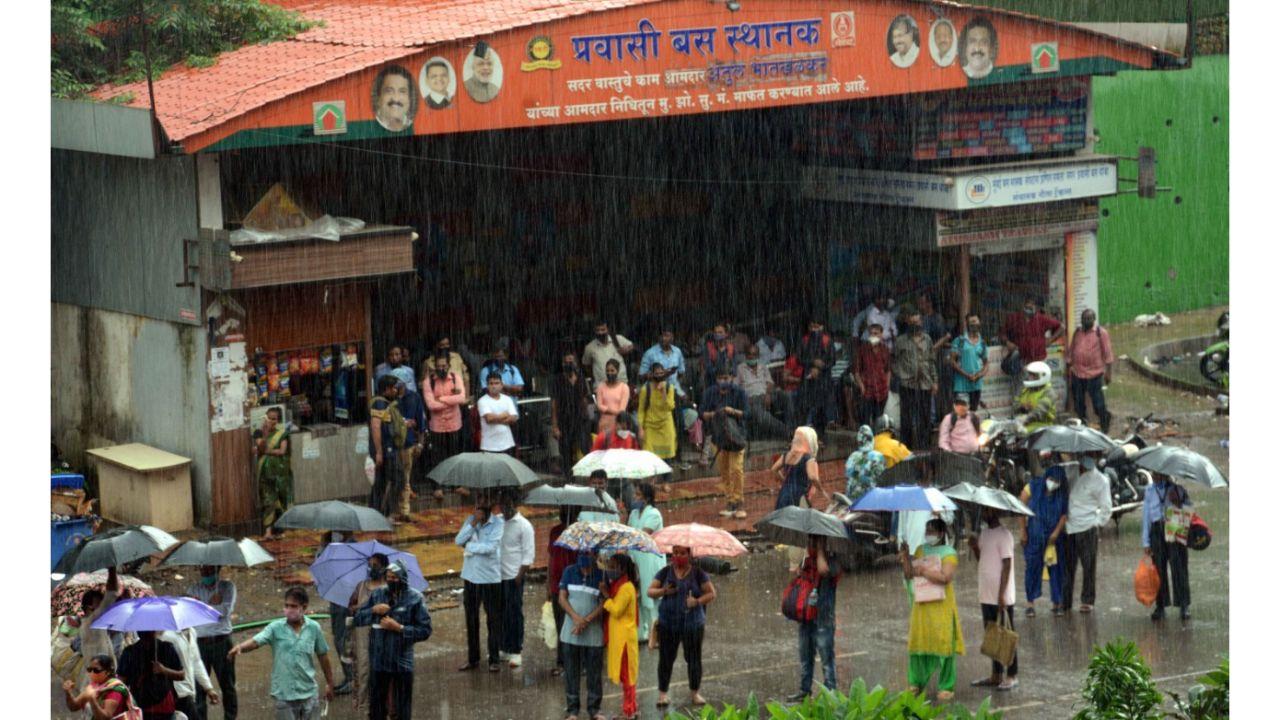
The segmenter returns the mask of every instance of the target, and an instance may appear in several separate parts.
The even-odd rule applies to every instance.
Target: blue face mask
[[[589,571],[594,566],[594,560],[592,557],[585,555],[579,555],[576,562],[579,570],[585,572]]]
[[[722,380],[717,382],[718,387],[722,390],[726,390],[730,388],[733,382],[726,380]]]

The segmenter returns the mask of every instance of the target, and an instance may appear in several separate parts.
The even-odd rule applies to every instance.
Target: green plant
[[[1151,677],[1151,671],[1133,642],[1118,638],[1104,647],[1094,648],[1082,694],[1087,707],[1074,716],[1074,720],[1161,720],[1162,714],[1159,709],[1164,699]]]
[[[1200,683],[1189,689],[1187,699],[1183,700],[1177,693],[1172,692],[1168,693],[1176,707],[1176,711],[1166,716],[1178,720],[1226,720],[1229,716],[1229,660],[1224,658],[1219,667],[1200,678]]]
[[[765,708],[769,720],[912,720],[1000,720],[1001,713],[989,709],[989,699],[984,700],[977,710],[972,713],[960,705],[940,706],[932,705],[924,695],[905,692],[891,693],[881,686],[868,689],[864,681],[858,678],[852,685],[847,694],[825,689],[793,706],[771,701]],[[666,716],[672,720],[759,720],[760,712],[757,698],[752,693],[743,709],[729,704],[718,710],[708,706],[693,716],[673,713]]]

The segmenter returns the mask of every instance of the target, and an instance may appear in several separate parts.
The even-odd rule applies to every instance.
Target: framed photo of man
[[[457,89],[457,77],[452,64],[446,59],[438,55],[429,59],[421,68],[418,79],[421,95],[425,104],[429,109],[438,110],[446,108],[451,105]]]
[[[473,101],[480,103],[487,103],[495,99],[500,92],[503,80],[503,69],[501,61],[496,51],[484,41],[479,41],[464,60],[462,71],[464,88]]]

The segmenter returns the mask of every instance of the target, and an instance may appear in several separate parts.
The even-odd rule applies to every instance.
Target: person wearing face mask
[[[1013,561],[1015,544],[1012,533],[1001,524],[1000,512],[992,508],[982,508],[982,519],[987,525],[978,536],[969,535],[969,543],[974,559],[978,564],[978,590],[984,624],[995,623],[1003,617],[1010,630],[1014,629],[1014,608],[1016,601]],[[990,677],[970,682],[973,687],[994,687],[1001,691],[1007,691],[1017,687],[1018,663],[1016,653],[1007,668],[993,659]]]
[[[956,395],[968,394],[968,407],[973,411],[977,411],[981,406],[981,397],[984,378],[987,372],[987,361],[988,349],[981,333],[981,318],[975,314],[971,314],[966,317],[966,332],[952,341],[948,360],[954,372],[953,391]]]
[[[284,617],[273,621],[251,639],[233,646],[227,656],[232,659],[241,654],[251,652],[263,646],[270,646],[273,652],[270,693],[275,702],[276,716],[279,720],[313,720],[320,716],[319,703],[321,696],[327,702],[333,699],[333,676],[329,658],[329,647],[319,624],[305,615],[309,600],[306,590],[296,585],[286,590],[284,600]],[[318,659],[325,679],[324,692],[320,693],[316,682],[313,657]]]
[[[461,577],[464,581],[464,607],[466,624],[468,653],[467,660],[458,670],[468,671],[480,666],[480,611],[482,604],[485,612],[489,672],[498,672],[502,615],[501,546],[505,525],[500,508],[482,496],[473,513],[464,520],[454,543],[464,548]]]
[[[591,446],[591,451],[615,449],[641,449],[641,439],[634,430],[632,419],[630,415],[624,413],[619,415],[613,426],[613,431],[607,434],[601,433],[596,436]]]
[[[1072,608],[1077,564],[1082,567],[1080,613],[1090,613],[1096,597],[1095,582],[1099,530],[1111,518],[1112,506],[1109,480],[1098,468],[1099,453],[1087,453],[1080,461],[1082,471],[1069,485],[1068,515],[1066,526],[1065,554],[1063,558],[1064,610],[1068,611]]]
[[[343,671],[343,682],[335,688],[335,695],[349,694],[352,689],[354,672],[349,643],[349,621],[352,616],[347,604],[329,603],[330,628],[335,652]],[[323,532],[320,548],[322,552],[330,544],[343,542],[345,538],[342,532],[334,531]]]
[[[714,325],[704,344],[702,363],[704,386],[709,387],[715,384],[715,379],[721,370],[728,370],[731,375],[735,374],[741,359],[735,346],[729,339],[726,323],[721,322]]]
[[[744,392],[733,384],[731,371],[723,367],[714,384],[705,391],[699,408],[704,425],[710,427],[711,438],[707,444],[715,446],[718,471],[722,479],[722,488],[726,501],[726,508],[720,512],[721,516],[744,519],[747,515],[740,507],[743,497],[743,468],[745,447],[736,445],[740,437],[735,437],[728,423],[732,421],[740,424],[745,416],[747,402]]]
[[[598,383],[603,382],[607,374],[607,363],[611,360],[616,361],[618,378],[624,385],[629,381],[624,361],[626,356],[635,350],[633,344],[621,334],[611,333],[608,323],[600,322],[594,327],[594,339],[585,346],[582,355],[582,366],[592,380]]]
[[[582,676],[585,671],[587,690],[586,708],[589,717],[599,717],[603,693],[602,672],[604,661],[604,629],[602,618],[605,612],[599,585],[606,580],[604,574],[596,565],[595,552],[585,551],[579,553],[575,564],[565,570],[561,576],[557,600],[565,614],[559,638],[565,671],[566,718],[577,718],[581,709],[581,690]]]
[[[442,351],[433,358],[434,370],[422,379],[423,399],[430,413],[428,424],[430,432],[432,452],[431,467],[463,451],[463,436],[462,408],[470,402],[465,376],[451,370],[449,356]],[[443,491],[437,488],[434,493],[436,499],[443,499]]]
[[[580,456],[589,452],[591,443],[589,410],[590,402],[590,390],[573,352],[564,352],[561,357],[561,371],[555,375],[551,382],[550,392],[551,406],[551,437],[547,443],[551,457],[553,473],[563,475],[566,480],[572,480],[572,467]]]
[[[887,292],[878,290],[870,304],[859,313],[854,319],[852,327],[852,333],[865,343],[871,338],[871,328],[876,325],[880,325],[882,332],[882,342],[891,352],[897,337],[897,312],[893,308],[892,302]]]
[[[414,658],[414,645],[429,638],[432,632],[431,619],[422,594],[408,585],[408,569],[400,559],[387,566],[385,573],[386,586],[375,590],[356,613],[354,623],[358,627],[371,627],[369,650],[371,662],[369,720],[385,720],[391,707],[399,719],[412,718],[412,701]]]
[[[874,323],[868,328],[866,340],[859,343],[855,353],[853,378],[858,391],[859,398],[856,416],[858,422],[862,425],[871,425],[883,414],[885,405],[888,399],[892,360],[890,346],[884,340],[884,327],[878,323]]]
[[[964,655],[964,641],[952,582],[958,563],[956,552],[947,542],[947,525],[941,518],[933,518],[926,526],[925,542],[910,556],[905,542],[899,547],[899,559],[913,600],[908,641],[908,691],[915,694],[925,691],[935,671],[938,676],[937,702],[946,703],[953,699],[956,680],[956,655]],[[915,589],[912,580],[918,577],[933,584],[945,586],[943,600],[915,602]]]
[[[645,483],[640,486],[641,502],[630,513],[627,519],[627,525],[651,535],[664,527],[663,515],[656,506],[656,494],[653,484]],[[640,597],[640,611],[638,631],[638,642],[647,645],[651,650],[657,648],[657,634],[652,630],[656,622],[657,605],[655,601],[645,593]],[[654,578],[664,564],[662,556],[637,550],[630,550],[629,555],[636,565],[639,581],[638,588],[648,588]]]
[[[747,347],[745,362],[737,368],[736,379],[747,398],[748,406],[746,418],[748,430],[753,437],[787,438],[790,434],[789,428],[794,421],[794,410],[790,398],[773,384],[771,372],[761,361],[759,349],[753,344]],[[775,410],[780,417],[775,417]]]
[[[685,358],[681,349],[674,344],[674,333],[670,327],[664,327],[659,336],[659,341],[648,349],[642,357],[639,369],[641,380],[647,380],[653,368],[660,364],[666,373],[666,381],[674,386],[678,395],[683,395],[684,391],[680,385],[680,377],[686,374],[687,370]]]
[[[674,412],[677,402],[676,388],[669,380],[665,367],[660,363],[653,363],[647,375],[647,381],[639,393],[637,412],[637,416],[643,439],[642,448],[653,453],[670,464],[677,457],[677,438]]]
[[[1164,617],[1165,609],[1170,603],[1170,588],[1172,585],[1172,603],[1180,608],[1180,617],[1184,622],[1190,618],[1189,606],[1190,599],[1188,553],[1185,517],[1193,508],[1185,489],[1163,474],[1150,472],[1151,482],[1144,496],[1142,527],[1142,544],[1145,554],[1152,559],[1159,573],[1160,585],[1151,619],[1156,622]]]
[[[624,720],[634,720],[637,716],[636,684],[639,670],[639,648],[637,627],[639,620],[638,588],[640,583],[636,565],[628,554],[616,553],[608,559],[608,571],[599,586],[607,621],[605,658],[611,682],[621,686],[623,698],[621,712]]]
[[[371,626],[355,626],[353,621],[348,640],[354,666],[354,683],[353,706],[357,716],[366,712],[369,706],[371,666],[369,646],[371,631]],[[374,553],[367,561],[367,578],[358,583],[349,602],[348,613],[351,617],[369,600],[375,590],[386,586],[386,569],[389,565],[389,558],[384,553]]]
[[[138,642],[127,647],[121,652],[118,667],[119,676],[129,688],[137,705],[142,711],[144,720],[171,720],[177,710],[177,698],[174,684],[186,679],[181,658],[177,648],[167,641],[161,640],[156,631],[138,631]]]
[[[447,362],[447,371],[461,379],[461,385],[465,393],[471,387],[469,371],[466,363],[461,355],[453,349],[451,338],[447,335],[439,339],[432,354],[423,362],[422,369],[423,386],[425,391],[426,379],[432,376],[437,370],[436,358],[443,355]]]
[[[1102,386],[1111,382],[1111,366],[1115,361],[1108,332],[1097,323],[1096,311],[1088,308],[1082,312],[1080,326],[1073,335],[1065,358],[1075,414],[1083,421],[1087,421],[1086,398],[1091,402],[1103,433],[1110,432],[1111,414],[1107,409]]]
[[[1021,542],[1024,548],[1026,609],[1027,617],[1035,617],[1035,601],[1042,593],[1042,577],[1046,564],[1046,552],[1052,547],[1057,558],[1064,558],[1066,550],[1063,533],[1068,517],[1068,489],[1062,487],[1066,474],[1064,465],[1053,465],[1043,476],[1033,476],[1022,491],[1021,498],[1036,515],[1032,517],[1019,516],[1022,523]],[[1048,566],[1052,611],[1055,616],[1062,616],[1062,586],[1063,564],[1056,562]]]
[[[845,465],[845,474],[846,480],[845,495],[855,503],[867,492],[876,485],[880,476],[886,470],[886,460],[883,454],[875,450],[873,430],[867,425],[861,425],[856,434],[856,449],[847,457]]]
[[[237,592],[235,584],[230,580],[220,578],[220,568],[216,566],[201,566],[199,579],[187,588],[186,594],[213,607],[221,615],[217,622],[195,627],[196,645],[207,673],[216,678],[221,691],[224,717],[233,720],[238,716],[238,701],[234,660],[227,660],[227,654],[231,646],[231,617],[236,608]],[[202,686],[196,686],[195,705],[201,717],[208,717],[207,696]]]
[[[492,375],[498,375],[502,380],[502,393],[517,399],[524,391],[525,381],[518,367],[508,361],[506,348],[498,347],[493,353],[491,359],[484,364],[479,373],[478,378],[481,385],[487,387],[487,380]]]
[[[596,409],[598,414],[597,436],[608,436],[614,431],[618,416],[625,412],[631,398],[631,390],[621,372],[621,360],[611,359],[605,363],[604,380],[597,384],[595,388]]]
[[[558,602],[558,595],[561,579],[565,571],[576,562],[576,553],[555,543],[567,527],[577,521],[581,508],[576,506],[562,506],[559,510],[559,522],[550,528],[547,541],[547,601],[551,603],[556,627],[560,628],[564,625],[565,612]],[[555,650],[556,663],[551,672],[552,676],[560,676],[564,671],[563,649],[557,638]]]
[[[906,316],[909,334],[895,345],[893,355],[893,372],[898,381],[900,402],[900,423],[904,440],[908,446],[918,448],[930,447],[930,423],[931,400],[938,390],[938,380],[937,365],[934,358],[934,344],[924,330],[922,318],[919,312],[913,309]]]
[[[1065,329],[1058,320],[1040,311],[1036,298],[1029,297],[1024,301],[1022,312],[1009,314],[1001,331],[1007,355],[1016,351],[1023,366],[1046,359],[1048,346],[1053,344],[1061,338]],[[1046,333],[1052,333],[1050,337],[1046,340]]]
[[[687,668],[687,676],[692,706],[705,705],[706,701],[699,693],[702,676],[702,649],[706,619],[706,607],[716,599],[716,591],[708,574],[693,564],[689,547],[673,546],[669,564],[661,568],[647,588],[646,595],[658,601],[658,621],[657,628],[659,655],[657,708],[662,709],[669,706],[668,692],[675,661],[682,648]]]

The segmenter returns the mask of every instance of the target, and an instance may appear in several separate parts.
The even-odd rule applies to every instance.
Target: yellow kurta
[[[964,644],[952,582],[945,585],[945,598],[941,601],[915,604],[913,596],[908,645],[908,653],[939,655],[944,657],[964,654]],[[958,559],[952,549],[948,554],[930,553],[941,555],[942,567],[958,565]],[[920,546],[915,554],[916,559],[925,557],[926,546]]]
[[[876,435],[873,442],[874,450],[881,453],[885,459],[885,470],[891,468],[899,462],[910,456],[911,452],[904,444],[893,438],[887,432]]]
[[[677,451],[677,437],[673,414],[676,402],[674,387],[669,383],[664,383],[661,390],[655,391],[653,384],[647,384],[640,392],[638,402],[638,419],[644,434],[643,449],[651,452],[663,459],[675,458]]]
[[[621,684],[621,663],[625,649],[628,662],[628,676],[634,683],[638,677],[638,647],[636,589],[632,582],[624,582],[619,585],[615,595],[603,603],[608,616],[607,628],[608,644],[606,649],[607,667],[610,680],[616,684]]]

